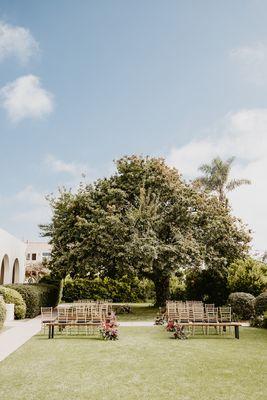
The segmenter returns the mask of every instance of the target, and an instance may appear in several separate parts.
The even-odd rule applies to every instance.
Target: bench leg
[[[52,338],[51,337],[51,325],[49,325],[48,334],[48,339]]]
[[[235,326],[234,329],[235,327],[235,338],[238,339],[239,339],[239,326]]]
[[[54,338],[54,325],[52,325],[52,338]]]

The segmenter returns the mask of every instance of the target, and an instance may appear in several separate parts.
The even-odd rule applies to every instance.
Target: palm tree
[[[198,178],[194,182],[195,186],[201,187],[208,191],[217,193],[220,201],[227,201],[226,197],[226,193],[233,190],[238,187],[244,184],[249,184],[252,182],[247,179],[235,179],[229,180],[230,171],[235,157],[232,157],[225,161],[218,157],[217,157],[212,160],[210,164],[204,164],[199,167],[199,169],[204,175]]]

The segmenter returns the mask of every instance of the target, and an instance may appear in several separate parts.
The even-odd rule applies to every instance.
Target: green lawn
[[[154,321],[156,316],[159,311],[159,308],[155,307],[154,307],[152,303],[127,303],[131,308],[131,313],[119,314],[118,316],[118,320],[121,321]],[[120,303],[123,304],[127,304],[125,303]]]
[[[122,399],[131,400],[163,400],[167,399],[192,400],[254,400],[267,398],[267,330],[252,328],[241,328],[241,340],[213,336],[207,337],[195,337],[185,341],[173,340],[163,327],[120,327],[120,340],[116,342],[106,342],[96,338],[58,337],[52,341],[41,335],[36,336],[0,364],[0,400],[42,400],[46,399],[61,400],[83,400],[87,399],[98,400]]]

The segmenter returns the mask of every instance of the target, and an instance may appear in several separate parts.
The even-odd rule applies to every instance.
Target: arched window
[[[18,259],[15,259],[13,266],[12,277],[12,283],[19,283],[19,263]]]
[[[9,266],[9,259],[7,255],[5,255],[2,260],[1,267],[0,280],[0,284],[8,283],[7,282],[7,278]]]

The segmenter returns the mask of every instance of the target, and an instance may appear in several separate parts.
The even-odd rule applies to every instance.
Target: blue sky
[[[160,1],[154,0],[134,1],[120,0],[86,1],[82,0],[32,1],[0,1],[0,121],[1,155],[0,226],[19,237],[27,239],[38,239],[38,223],[49,220],[49,210],[43,198],[46,193],[55,192],[58,185],[76,186],[82,172],[86,172],[88,181],[112,172],[112,160],[126,154],[138,153],[165,157],[168,163],[175,166],[188,178],[196,176],[199,165],[217,155],[224,157],[236,155],[235,176],[252,178],[253,185],[239,189],[231,196],[234,212],[243,218],[255,232],[254,247],[265,250],[265,205],[266,183],[263,171],[267,168],[267,90],[267,2],[258,0],[214,1]]]

